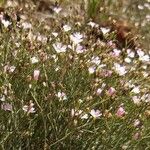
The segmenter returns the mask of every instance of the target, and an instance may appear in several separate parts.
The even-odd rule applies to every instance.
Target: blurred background
[[[73,15],[71,14],[77,15],[82,18],[86,19],[95,18],[92,20],[99,22],[104,22],[110,19],[123,20],[133,27],[139,35],[138,37],[140,41],[145,49],[149,49],[150,48],[150,44],[148,44],[150,40],[150,0],[56,0],[10,0],[0,0],[1,7],[6,7],[4,8],[13,7],[17,7],[17,9],[22,8],[27,12],[34,12],[35,16],[37,15],[39,18],[39,13],[44,19],[49,16],[52,16],[53,11],[52,7],[56,6],[57,7],[61,7],[63,11],[64,15]]]

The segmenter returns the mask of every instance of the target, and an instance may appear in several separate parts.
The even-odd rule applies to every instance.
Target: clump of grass
[[[41,150],[58,149],[133,149],[145,149],[149,147],[149,115],[150,117],[149,102],[150,95],[149,86],[150,80],[148,71],[149,65],[149,53],[141,47],[137,47],[134,49],[127,47],[118,47],[117,42],[116,35],[107,28],[102,27],[94,22],[89,21],[88,23],[77,17],[70,14],[67,16],[63,16],[63,9],[56,7],[54,11],[52,21],[48,18],[41,22],[28,12],[22,14],[19,23],[15,17],[16,11],[13,7],[7,13],[12,19],[8,20],[4,17],[1,18],[2,32],[0,39],[1,43],[0,50],[0,102],[1,106],[0,125],[0,143],[1,149],[37,149]],[[92,33],[98,33],[97,37]]]

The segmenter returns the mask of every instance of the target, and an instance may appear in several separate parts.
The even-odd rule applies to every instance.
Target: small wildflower
[[[94,118],[98,118],[103,114],[99,111],[101,110],[96,110],[92,109],[90,112],[90,113],[93,117]]]
[[[144,6],[140,5],[138,5],[138,9],[143,10],[144,8]]]
[[[5,95],[3,95],[0,97],[0,101],[5,101],[6,98]]]
[[[68,25],[64,25],[63,28],[65,32],[67,32],[71,30],[71,27]]]
[[[126,67],[116,63],[114,64],[114,68],[119,75],[122,76],[123,76],[127,73],[126,68]]]
[[[89,74],[93,74],[95,71],[95,67],[91,66],[93,67],[89,67],[88,72],[89,70]]]
[[[137,96],[133,96],[132,99],[134,103],[135,104],[139,105],[141,103],[141,99]]]
[[[108,33],[109,32],[111,31],[109,30],[111,29],[102,27],[100,28],[102,32],[104,35]]]
[[[131,63],[131,59],[127,57],[128,58],[126,58],[123,60],[127,63]]]
[[[102,88],[98,88],[96,92],[98,96],[99,95],[102,93],[103,89]]]
[[[71,35],[70,36],[71,41],[75,44],[77,45],[78,44],[82,42],[83,40],[83,35],[78,32],[75,33]]]
[[[81,119],[88,119],[88,114],[85,114],[81,116]]]
[[[136,93],[134,94],[139,94],[140,92],[140,90],[138,86],[137,86],[133,88],[131,92]]]
[[[63,44],[58,42],[54,44],[53,45],[53,46],[56,52],[59,53],[66,52],[67,46],[65,45],[61,45]]]
[[[65,100],[67,100],[67,97],[65,93],[60,91],[55,95],[59,98],[60,101]]]
[[[71,115],[72,117],[77,116],[79,116],[82,112],[82,110],[79,110],[71,109]]]
[[[31,23],[25,22],[23,22],[22,25],[23,29],[31,29],[32,27]]]
[[[2,103],[1,105],[1,109],[5,110],[6,111],[12,111],[12,105],[8,103]]]
[[[32,57],[31,59],[31,63],[34,64],[39,62],[38,58],[36,57]]]
[[[59,7],[55,7],[53,8],[54,12],[58,14],[58,13],[63,9]]]
[[[55,37],[59,36],[58,35],[58,33],[56,32],[52,32],[52,35]]]
[[[43,43],[46,43],[47,41],[47,37],[43,35],[38,35],[37,37],[37,41],[39,41]]]
[[[126,113],[123,106],[120,106],[117,111],[116,114],[118,117],[123,117],[125,114]]]
[[[116,57],[118,57],[120,55],[121,51],[122,50],[119,50],[115,48],[116,49],[113,49],[112,55]]]
[[[96,57],[92,57],[92,58],[91,62],[97,65],[99,65],[101,61],[99,57],[98,56]]]
[[[149,62],[150,60],[150,59],[149,55],[145,55],[140,57],[139,56],[139,60],[141,60],[143,62]]]
[[[136,132],[133,136],[134,141],[135,140],[137,140],[141,137],[141,133],[140,132]]]
[[[144,77],[148,77],[149,75],[150,74],[144,71],[142,72],[143,76]]]
[[[107,44],[108,46],[114,49],[116,48],[116,43],[112,42],[114,41],[109,41]]]
[[[40,71],[41,70],[34,70],[33,77],[33,79],[37,81],[39,79]]]
[[[78,54],[82,53],[86,50],[82,48],[84,47],[78,44],[76,46],[76,50],[77,54]]]
[[[135,57],[135,52],[134,52],[129,49],[127,50],[128,56],[128,57],[133,58]]]
[[[1,23],[3,24],[5,28],[9,28],[7,27],[10,26],[12,23],[10,21],[3,19],[1,19]]]
[[[143,57],[144,56],[144,52],[140,49],[139,50],[138,48],[137,53],[139,57]]]
[[[31,101],[29,105],[24,105],[22,109],[26,112],[29,113],[35,113],[35,108],[32,106],[34,106],[34,102],[33,104]]]
[[[111,96],[115,94],[116,92],[115,88],[111,87],[110,87],[108,91],[108,95]]]
[[[15,66],[11,66],[9,67],[9,71],[10,73],[15,72],[13,71],[17,68]]]
[[[138,119],[136,119],[133,124],[135,126],[133,127],[138,127],[140,124],[140,120]]]
[[[87,24],[93,28],[94,27],[98,27],[98,24],[94,23],[96,22],[91,22],[91,21]]]

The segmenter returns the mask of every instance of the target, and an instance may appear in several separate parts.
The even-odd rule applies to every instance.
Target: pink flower
[[[111,51],[112,56],[116,57],[120,56],[121,50],[119,50],[115,48],[115,50],[114,48],[112,53]]]
[[[90,114],[94,117],[92,118],[97,118],[101,116],[103,114],[99,111],[101,110],[96,110],[92,109],[90,112]]]
[[[1,109],[5,110],[6,111],[12,111],[12,105],[8,103],[2,103],[1,105]]]
[[[34,70],[34,72],[33,77],[35,81],[36,79],[36,82],[39,78],[40,72],[39,70]]]
[[[117,111],[116,114],[118,117],[123,117],[125,114],[126,113],[123,107],[124,106],[120,106]]]
[[[110,87],[108,91],[108,95],[111,96],[115,94],[116,92],[115,88],[111,87]]]
[[[140,121],[141,120],[137,119],[135,120],[133,125],[135,126],[133,127],[138,127],[140,125]]]
[[[136,132],[133,136],[134,141],[135,140],[137,140],[141,137],[141,133],[140,132]]]

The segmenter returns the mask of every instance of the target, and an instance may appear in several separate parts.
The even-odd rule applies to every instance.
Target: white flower
[[[0,97],[0,101],[5,101],[5,95],[1,96],[3,97]]]
[[[140,49],[139,50],[138,48],[137,53],[139,56],[139,57],[143,57],[144,56],[144,52]]]
[[[144,62],[149,62],[150,60],[150,59],[149,55],[145,55],[144,50],[143,52],[140,48],[139,50],[138,48],[137,53],[139,56],[139,60],[143,61]]]
[[[140,90],[138,86],[135,86],[132,90],[133,93],[138,94],[140,93]]]
[[[47,42],[47,37],[43,35],[38,35],[37,37],[37,41],[39,41],[45,43]]]
[[[26,113],[27,112],[31,113],[35,113],[35,108],[33,108],[33,107],[29,109],[29,106],[25,105],[24,104],[23,109]]]
[[[81,116],[81,119],[88,119],[88,114],[83,114],[85,115]]]
[[[130,52],[128,55],[128,57],[134,58],[135,54],[134,52]]]
[[[68,25],[64,25],[63,28],[65,32],[67,32],[71,30],[71,27]]]
[[[25,22],[23,22],[22,25],[23,29],[31,29],[32,27],[31,23]]]
[[[91,21],[87,24],[93,28],[94,27],[98,27],[98,24],[94,23],[96,22],[91,22]]]
[[[112,54],[117,57],[120,55],[121,51],[122,50],[119,50],[115,48],[115,50],[114,48]]]
[[[91,62],[97,65],[99,65],[101,61],[99,57],[98,56],[96,57],[92,57],[92,58]]]
[[[56,32],[52,32],[52,35],[55,37],[59,36],[58,35],[58,33]]]
[[[126,59],[125,57],[125,62],[127,63],[131,63],[131,59],[127,57]]]
[[[72,36],[71,34],[70,37],[71,41],[75,44],[78,44],[82,42],[83,40],[83,35],[78,32],[76,34],[75,32]]]
[[[138,5],[138,9],[143,10],[144,8],[144,6],[140,5]]]
[[[149,62],[150,60],[150,59],[149,55],[145,55],[140,57],[139,56],[139,60],[143,61],[144,62]]]
[[[3,19],[2,18],[1,22],[4,26],[6,28],[12,24],[10,21]]]
[[[54,9],[54,13],[55,11],[57,14],[63,9],[59,7],[58,7],[54,7],[53,11]]]
[[[91,68],[90,66],[88,70],[90,74],[93,74],[95,71],[95,67],[92,66]]]
[[[138,96],[133,96],[132,99],[135,105],[136,103],[137,105],[140,104],[141,100]]]
[[[104,90],[102,88],[98,88],[96,92],[99,96],[102,92]]]
[[[82,115],[80,114],[84,111],[81,110],[71,109],[71,116],[74,117],[72,116],[77,116]]]
[[[144,71],[142,73],[144,77],[148,77],[149,73],[148,73]]]
[[[144,3],[144,6],[149,9],[150,9],[150,4],[148,3]],[[146,1],[149,2],[150,2],[150,0]]]
[[[136,119],[133,124],[135,128],[136,127],[140,125],[140,120],[138,119]]]
[[[98,110],[94,110],[93,108],[90,112],[90,114],[94,117],[92,118],[97,118],[101,116],[103,114]]]
[[[86,50],[82,48],[84,47],[82,46],[78,44],[77,43],[76,50],[77,54],[78,54],[82,53]]]
[[[67,97],[65,93],[61,91],[59,91],[56,95],[59,99],[59,100],[63,101],[61,100],[67,100]]]
[[[100,28],[102,32],[104,35],[108,33],[109,32],[111,31],[109,30],[111,29],[102,27]]]
[[[126,74],[127,73],[126,68],[126,67],[116,63],[114,64],[114,68],[119,75],[122,76]]]
[[[142,67],[143,69],[147,69],[147,65],[143,65]]]
[[[14,66],[10,66],[9,68],[9,72],[12,72],[10,73],[15,72],[13,71],[17,68]]]
[[[24,105],[22,109],[26,112],[29,113],[35,113],[35,108],[33,107],[34,105],[35,104],[31,103],[28,105]]]
[[[39,62],[38,58],[34,56],[34,57],[31,58],[31,63],[34,64]]]
[[[55,50],[57,53],[66,52],[67,46],[65,45],[61,45],[63,44],[58,42],[54,44],[53,45],[53,46]]]

